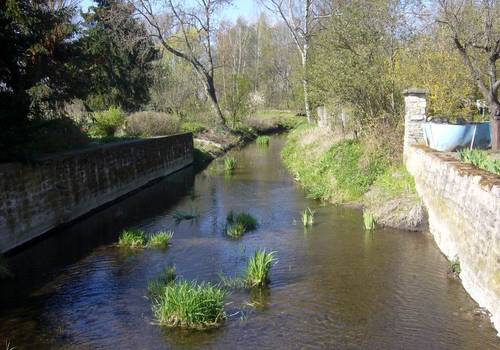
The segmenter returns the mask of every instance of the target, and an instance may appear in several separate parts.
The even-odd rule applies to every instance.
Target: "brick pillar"
[[[424,89],[411,88],[406,90],[403,92],[405,104],[405,118],[404,141],[404,145],[403,156],[405,160],[408,151],[408,147],[415,144],[425,144],[423,133],[422,124],[425,122],[426,118],[427,97],[428,91]]]

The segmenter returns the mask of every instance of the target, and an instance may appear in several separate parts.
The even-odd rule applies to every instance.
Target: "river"
[[[8,342],[17,349],[357,349],[500,349],[500,341],[488,318],[482,315],[459,281],[447,277],[448,263],[429,234],[380,229],[370,232],[364,231],[361,211],[351,208],[326,205],[307,199],[280,161],[280,153],[285,141],[284,136],[274,136],[268,148],[252,144],[230,153],[238,160],[238,167],[231,177],[216,170],[218,161],[197,175],[189,168],[161,180],[102,210],[57,231],[7,258],[16,278],[0,282],[0,350]],[[272,269],[270,288],[259,291],[232,291],[227,301],[227,320],[220,328],[207,331],[167,330],[154,324],[147,294],[148,281],[158,276],[167,264],[174,264],[181,278],[217,282],[221,273],[234,277],[243,271],[248,257],[259,247],[276,251],[279,261]],[[150,249],[130,253],[115,246],[119,233],[127,227],[139,227],[148,231],[174,230],[172,246],[165,251]],[[260,227],[237,241],[223,235],[226,214],[231,210],[246,210],[259,219]],[[172,215],[175,210],[196,210],[200,216],[195,220],[176,223]],[[315,225],[305,230],[300,221],[301,212],[308,206],[316,211]]]

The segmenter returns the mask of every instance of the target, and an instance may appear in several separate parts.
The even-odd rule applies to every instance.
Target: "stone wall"
[[[0,252],[4,252],[28,241],[62,224],[70,221],[106,203],[114,200],[160,177],[168,175],[189,165],[193,160],[193,142],[191,133],[166,137],[162,137],[118,143],[45,157],[32,164],[10,163],[0,165]]]
[[[408,89],[403,92],[405,104],[405,119],[404,142],[404,159],[411,145],[422,144],[424,143],[424,139],[422,125],[426,121],[427,105],[427,90],[412,88],[413,89]]]
[[[466,290],[479,305],[489,310],[495,327],[500,331],[500,177],[459,161],[452,155],[435,151],[423,146],[410,146],[407,151],[406,164],[408,170],[414,176],[417,190],[428,210],[429,228],[439,248],[450,260],[459,259],[461,270],[460,277]]]

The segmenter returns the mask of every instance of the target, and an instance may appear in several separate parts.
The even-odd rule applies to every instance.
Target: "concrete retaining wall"
[[[33,164],[9,163],[0,165],[0,252],[4,252],[33,239],[61,224],[68,222],[98,207],[142,186],[155,179],[170,174],[191,164],[193,160],[193,142],[191,133],[165,137],[161,137],[113,144],[46,157]]]

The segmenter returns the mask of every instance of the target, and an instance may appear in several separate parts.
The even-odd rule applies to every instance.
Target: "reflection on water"
[[[465,292],[459,282],[446,278],[447,262],[428,235],[389,230],[364,231],[360,211],[342,207],[322,206],[306,199],[280,163],[279,153],[284,141],[282,137],[274,137],[268,150],[252,145],[232,154],[238,159],[238,168],[230,178],[210,169],[194,176],[191,169],[187,169],[138,192],[119,202],[56,233],[9,258],[17,279],[1,285],[0,344],[8,340],[19,349],[241,349],[267,348],[299,349],[306,348],[377,349],[500,349],[499,341],[489,321],[475,315],[476,305]],[[228,319],[220,329],[201,332],[166,329],[153,325],[150,304],[146,297],[148,279],[156,278],[167,264],[174,264],[182,278],[217,282],[219,272],[233,277],[243,272],[247,258],[259,247],[277,251],[279,261],[272,271],[270,289],[259,291],[233,291],[228,300]],[[113,246],[121,230],[132,225],[151,232],[171,229],[175,232],[171,247],[165,251],[145,250],[130,254]],[[248,211],[260,219],[259,229],[238,240],[227,239],[223,234],[224,220],[230,209]],[[308,206],[317,211],[314,226],[305,231],[300,222],[300,214]],[[197,211],[201,215],[195,220],[176,223],[172,215],[174,210]]]

